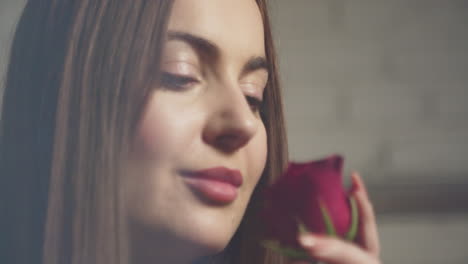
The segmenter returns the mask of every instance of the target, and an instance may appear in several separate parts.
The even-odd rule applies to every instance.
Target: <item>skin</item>
[[[265,127],[253,100],[262,100],[269,73],[263,68],[245,71],[245,64],[255,58],[265,58],[262,18],[256,3],[251,0],[176,0],[168,25],[168,38],[163,51],[162,67],[163,78],[150,97],[144,114],[139,125],[132,153],[128,184],[127,195],[133,252],[133,263],[189,263],[198,257],[219,252],[227,245],[240,223],[251,195],[264,169],[267,156],[267,137]],[[193,171],[220,166],[240,170],[244,179],[234,203],[220,205],[206,202],[191,191],[182,175],[185,170]],[[187,34],[201,38],[218,47],[216,52],[186,38]],[[173,75],[184,76],[183,81]]]
[[[255,100],[262,100],[268,74],[261,66],[245,71],[245,65],[254,58],[265,58],[262,19],[254,0],[176,0],[168,24],[168,40],[164,46],[162,63],[163,81],[156,86],[148,101],[145,111],[139,123],[133,146],[126,186],[126,197],[131,238],[132,263],[191,263],[200,257],[216,253],[224,249],[238,227],[252,193],[264,169],[267,156],[267,139],[265,127],[256,108]],[[379,247],[374,215],[360,176],[353,175],[356,187],[355,195],[363,217],[360,247],[327,237],[308,236],[299,238],[312,257],[330,264],[378,264]],[[193,193],[184,181],[182,172],[186,170],[200,170],[217,166],[223,166],[241,171],[244,181],[234,202],[222,205],[209,203]],[[194,37],[208,41],[217,47],[217,51],[209,50],[198,41],[193,41]]]

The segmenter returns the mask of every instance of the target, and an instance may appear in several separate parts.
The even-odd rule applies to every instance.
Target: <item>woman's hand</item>
[[[379,257],[380,251],[380,247],[374,211],[363,182],[359,174],[355,172],[352,174],[353,188],[352,196],[356,199],[360,213],[360,220],[359,233],[355,243],[351,243],[340,239],[328,236],[309,234],[298,237],[299,242],[310,255],[313,259],[329,264],[382,264]],[[290,264],[300,264],[308,262],[299,261]]]

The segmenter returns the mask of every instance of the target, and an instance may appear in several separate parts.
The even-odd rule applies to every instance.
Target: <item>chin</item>
[[[209,224],[210,221],[205,221],[197,224],[193,224],[190,230],[186,230],[183,235],[185,239],[191,242],[202,252],[201,255],[211,255],[219,253],[227,247],[237,228],[227,225],[225,220],[223,221],[218,221],[217,223]]]

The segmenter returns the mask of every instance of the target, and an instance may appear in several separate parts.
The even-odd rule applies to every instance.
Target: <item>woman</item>
[[[282,172],[287,160],[282,104],[273,45],[265,0],[227,0],[125,1],[95,0],[65,1],[28,1],[16,31],[7,75],[2,114],[0,150],[1,196],[1,263],[284,263],[280,256],[275,256],[261,247],[256,212],[261,200],[257,193]],[[336,239],[307,236],[299,238],[312,256],[329,263],[354,264],[378,264],[378,242],[371,207],[359,178],[355,174],[356,194],[364,219],[360,238],[361,248]],[[224,174],[223,183],[206,179]]]

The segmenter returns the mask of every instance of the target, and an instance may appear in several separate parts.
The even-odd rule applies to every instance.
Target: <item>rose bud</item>
[[[301,248],[297,240],[298,232],[308,232],[337,236],[352,241],[356,237],[358,222],[358,214],[355,201],[350,196],[350,192],[344,189],[342,179],[343,156],[333,155],[324,159],[303,163],[290,162],[286,172],[264,192],[265,206],[260,216],[265,220],[265,247],[275,250],[289,257],[299,259],[307,258],[307,254]]]

